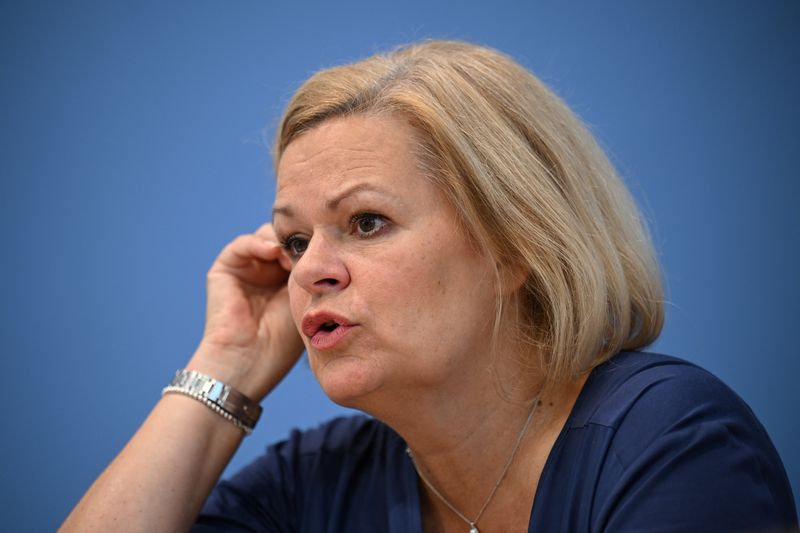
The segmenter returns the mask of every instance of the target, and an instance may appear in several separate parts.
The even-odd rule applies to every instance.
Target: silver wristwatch
[[[185,395],[200,401],[241,429],[247,434],[251,433],[261,414],[262,410],[261,406],[240,392],[222,382],[203,374],[190,370],[182,369],[177,371],[171,383],[163,389],[162,395],[173,393]]]

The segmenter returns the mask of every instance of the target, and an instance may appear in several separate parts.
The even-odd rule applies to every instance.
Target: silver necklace
[[[513,461],[518,451],[539,403],[540,394],[535,397],[531,409],[507,461],[498,479],[494,485],[480,510],[472,521],[460,511],[442,494],[439,491],[423,473],[418,466],[410,448],[406,446],[406,452],[409,456],[418,475],[426,485],[443,503],[470,527],[469,533],[480,533],[476,525],[485,511],[508,472]]]

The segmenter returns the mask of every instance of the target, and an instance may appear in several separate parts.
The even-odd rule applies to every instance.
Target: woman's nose
[[[349,285],[350,279],[349,273],[342,259],[336,244],[326,236],[318,234],[310,239],[305,250],[292,269],[292,275],[296,283],[310,293],[320,295],[332,292],[341,291]]]

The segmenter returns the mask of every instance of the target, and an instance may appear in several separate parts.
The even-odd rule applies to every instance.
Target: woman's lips
[[[315,348],[319,350],[325,350],[333,348],[343,340],[354,326],[352,325],[341,325],[330,331],[319,329],[310,339],[310,344]]]
[[[331,349],[342,341],[356,324],[351,323],[348,319],[342,316],[328,311],[320,310],[305,314],[301,322],[301,330],[310,340],[310,344],[315,348],[321,350]]]

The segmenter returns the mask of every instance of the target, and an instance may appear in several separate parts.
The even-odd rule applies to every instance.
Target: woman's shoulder
[[[570,418],[570,426],[575,428],[592,423],[618,429],[633,416],[642,415],[654,422],[664,421],[672,416],[683,416],[687,414],[714,416],[734,413],[756,422],[752,412],[745,402],[721,380],[710,372],[686,360],[670,356],[646,352],[622,352],[595,368],[587,381]],[[654,421],[650,415],[659,415]]]
[[[698,530],[725,530],[724,525],[755,528],[797,523],[794,504],[786,475],[779,457],[767,434],[747,404],[716,376],[694,364],[678,358],[642,352],[623,352],[597,367],[589,377],[558,442],[547,477],[548,493],[579,494],[574,510],[578,515],[584,501],[593,501],[591,516],[580,515],[603,530],[633,529],[658,520],[668,523],[677,516]],[[564,486],[565,480],[574,479],[574,486]]]
[[[680,358],[645,352],[622,352],[596,368],[592,373],[571,416],[570,428],[590,425],[607,427],[615,433],[614,448],[620,461],[634,460],[638,453],[652,442],[674,432],[717,428],[732,436],[772,449],[771,443],[760,423],[748,405],[724,382],[707,370]]]

